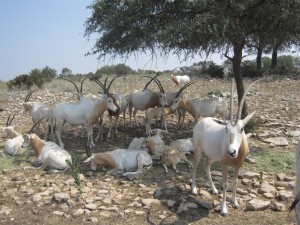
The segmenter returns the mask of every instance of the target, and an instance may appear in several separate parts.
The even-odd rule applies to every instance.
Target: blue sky
[[[105,65],[124,63],[134,69],[149,69],[158,70],[173,69],[179,66],[186,66],[202,60],[198,57],[192,60],[186,61],[179,60],[174,56],[170,56],[168,60],[159,58],[156,60],[151,61],[149,56],[141,55],[137,57],[132,57],[128,60],[117,59],[113,61],[98,61],[96,55],[92,56],[84,56],[93,46],[95,40],[88,41],[84,36],[84,23],[91,13],[86,7],[93,1],[91,0],[0,0],[0,7],[0,80],[5,81],[12,79],[21,74],[28,74],[31,70],[36,68],[41,69],[47,66],[56,69],[58,74],[60,73],[62,68],[66,67],[72,70],[74,74],[93,72]],[[214,61],[217,63],[223,62],[216,57]]]

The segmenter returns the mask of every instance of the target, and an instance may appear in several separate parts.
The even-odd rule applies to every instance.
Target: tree
[[[243,50],[248,37],[252,34],[262,32],[265,28],[266,24],[260,21],[254,19],[271,16],[265,13],[258,16],[262,9],[267,6],[269,2],[276,4],[280,2],[279,0],[239,0],[235,1],[225,0],[206,1],[202,0],[187,1],[181,0],[147,0],[121,0],[117,1],[103,0],[96,0],[89,7],[92,11],[92,16],[86,20],[85,36],[90,37],[94,32],[99,34],[94,47],[88,54],[98,54],[99,58],[109,56],[113,57],[120,55],[125,57],[136,52],[146,52],[150,51],[155,58],[156,53],[166,56],[170,53],[174,53],[180,55],[184,55],[185,58],[192,57],[196,54],[206,54],[217,52],[224,55],[233,62],[233,68],[235,80],[237,86],[238,100],[240,102],[244,92],[243,82],[241,72],[241,64],[243,56]],[[246,103],[243,109],[243,117],[246,113]],[[275,27],[271,22],[269,31]],[[292,3],[298,1],[288,0]],[[262,24],[260,27],[256,24]]]
[[[72,70],[68,68],[64,67],[66,68],[62,68],[62,70],[60,76],[61,77],[71,76],[72,74]]]
[[[42,69],[41,73],[44,79],[44,82],[49,82],[57,76],[56,74],[56,70],[51,68],[47,66],[46,67]]]

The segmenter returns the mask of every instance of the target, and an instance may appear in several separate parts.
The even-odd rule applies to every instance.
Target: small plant
[[[78,168],[80,161],[80,157],[77,155],[72,155],[72,162],[68,161],[66,161],[70,167],[71,172],[73,179],[74,177],[74,182],[76,187],[80,194],[81,195],[83,190],[82,190],[83,188],[80,180],[80,176],[79,167]]]

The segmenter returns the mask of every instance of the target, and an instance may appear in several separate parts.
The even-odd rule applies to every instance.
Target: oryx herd
[[[233,112],[234,94],[234,79],[232,83],[229,101],[226,97],[204,98],[190,98],[187,88],[193,85],[201,89],[201,80],[191,79],[187,76],[183,78],[172,76],[172,81],[177,80],[176,87],[171,91],[167,92],[161,83],[159,73],[155,76],[136,77],[141,82],[147,79],[143,89],[131,89],[129,93],[112,93],[111,89],[115,80],[122,79],[123,75],[114,76],[110,79],[105,77],[104,81],[94,78],[89,80],[96,83],[101,95],[93,98],[84,96],[83,86],[88,77],[82,80],[79,89],[74,81],[62,77],[62,82],[70,82],[76,87],[77,102],[60,102],[53,106],[37,102],[31,102],[30,97],[39,90],[33,90],[28,93],[23,104],[25,112],[29,113],[33,122],[31,129],[25,134],[18,133],[12,123],[14,116],[9,115],[3,130],[3,136],[6,140],[3,155],[16,155],[23,154],[26,148],[30,147],[36,152],[38,169],[49,170],[55,172],[66,172],[69,168],[67,161],[73,162],[69,150],[65,148],[63,130],[65,123],[82,127],[86,135],[86,140],[82,140],[86,146],[87,158],[83,160],[84,164],[90,162],[91,170],[97,170],[98,166],[109,168],[107,174],[115,174],[120,173],[130,179],[140,178],[144,167],[150,168],[154,161],[161,164],[166,172],[169,165],[177,172],[176,163],[185,162],[192,171],[192,192],[197,195],[197,190],[195,181],[197,168],[203,152],[206,156],[205,170],[211,189],[215,195],[219,192],[212,181],[210,169],[212,163],[220,160],[223,177],[222,183],[223,189],[223,199],[221,205],[221,215],[227,215],[226,194],[228,186],[227,171],[229,166],[233,168],[233,192],[231,201],[234,207],[239,207],[236,195],[238,172],[249,152],[248,142],[243,129],[255,114],[255,111],[244,118],[241,117],[243,105],[248,91],[258,80],[250,84],[240,102],[236,117]],[[140,136],[133,139],[127,148],[120,147],[109,151],[92,154],[91,150],[95,151],[104,142],[103,135],[105,121],[105,114],[109,115],[107,138],[116,137],[121,132],[127,132],[126,126],[137,127],[140,131]],[[168,131],[167,126],[170,114],[178,117],[176,126],[183,130],[187,129],[185,118],[187,112],[194,118],[194,128],[190,132],[189,138],[175,140],[167,144],[163,141],[161,134]],[[136,115],[138,110],[145,112],[143,124],[137,122]],[[119,117],[123,117],[123,123],[124,129],[118,132]],[[153,129],[155,119],[161,120],[162,123]],[[44,136],[39,133],[39,123],[43,125]],[[158,88],[154,90],[149,88],[152,82]],[[94,138],[93,130],[98,128],[98,133]],[[129,115],[129,121],[125,122],[127,110]],[[48,141],[50,134],[52,141]],[[193,160],[188,160],[186,155]],[[25,167],[25,169],[34,167]],[[160,127],[163,122],[164,126]]]

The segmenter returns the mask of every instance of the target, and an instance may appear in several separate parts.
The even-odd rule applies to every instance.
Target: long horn
[[[152,81],[153,80],[159,76],[161,75],[157,73],[157,75],[156,76],[152,78],[150,76],[151,80],[149,81],[148,81],[144,88],[145,91],[149,85]],[[145,77],[150,77],[148,76],[142,76]]]
[[[63,77],[60,77],[61,79],[71,82],[75,87],[78,93],[80,93],[78,88],[79,87],[75,84],[76,83],[71,80],[67,79]]]
[[[155,80],[159,83],[157,83],[160,87],[162,93],[165,93],[164,89],[159,79],[155,78]]]
[[[117,78],[121,76],[124,76],[124,74],[119,74],[121,75],[118,75],[111,80],[108,86],[107,90],[109,93],[109,90],[111,86],[113,81]]]
[[[158,87],[161,93],[164,93],[164,91],[160,85],[160,84],[157,78],[155,77],[151,78],[153,77],[147,76],[141,76],[143,77],[147,77],[151,79],[151,81],[154,80]]]
[[[234,108],[233,103],[233,99],[234,83],[234,78],[232,78],[231,90],[230,99],[230,104],[229,115],[229,119],[232,125],[233,121],[233,106]]]
[[[10,118],[11,114],[10,113],[6,122],[6,127],[10,126],[9,125],[8,126]]]
[[[195,79],[194,81],[190,81],[190,82],[186,84],[181,88],[180,89],[177,93],[175,97],[175,98],[179,98],[178,97],[183,90],[189,86],[197,82]]]
[[[11,126],[11,124],[16,114],[15,113],[9,122],[8,121],[8,126]]]
[[[36,125],[40,123],[44,118],[49,117],[49,115],[47,115],[43,117],[35,123],[34,124],[28,132],[28,134],[32,133],[32,132]]]
[[[27,94],[27,95],[25,99],[25,103],[28,102],[33,92],[37,90],[33,90],[31,91]]]
[[[265,79],[266,78],[263,78],[259,79],[255,81],[250,84],[246,91],[245,91],[240,103],[237,115],[236,122],[241,119],[241,117],[243,105],[245,101],[246,96],[251,87],[258,82]]]
[[[82,95],[83,91],[82,93],[83,89],[83,85],[84,81],[89,77],[87,77],[83,79],[81,83],[80,92]]]

